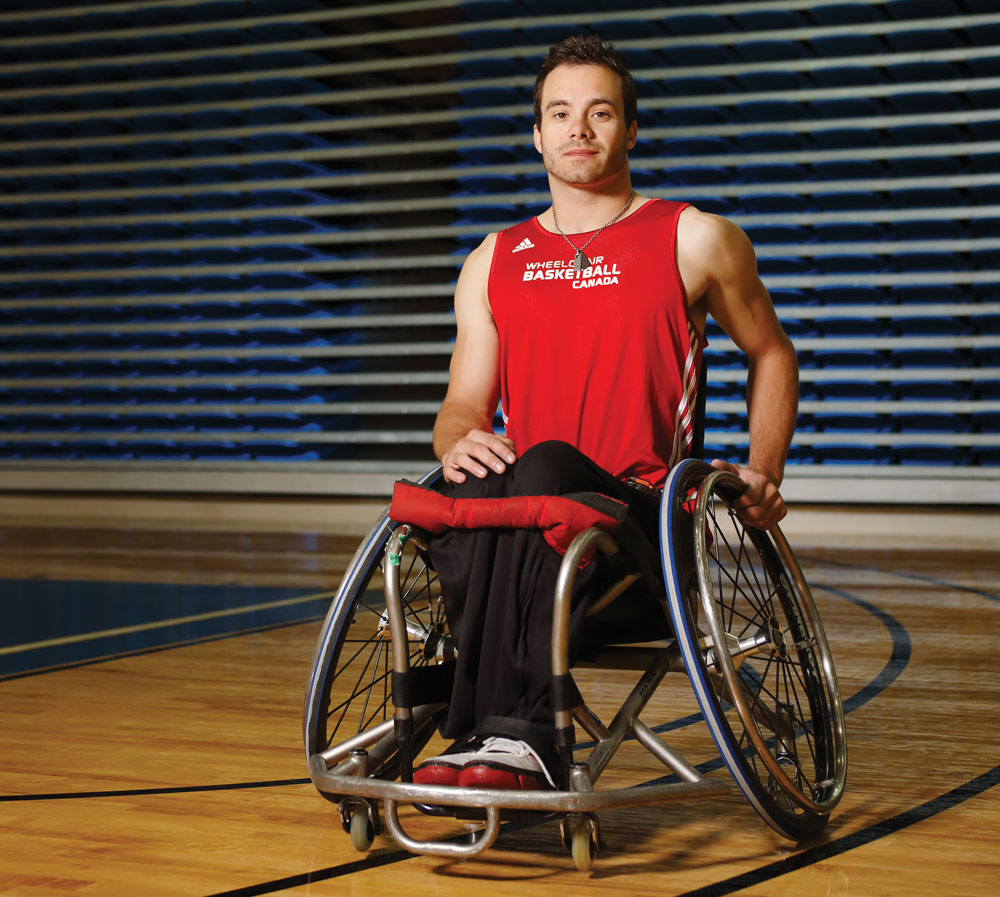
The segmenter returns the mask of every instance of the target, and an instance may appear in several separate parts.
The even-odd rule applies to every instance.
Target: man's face
[[[602,65],[559,65],[544,80],[541,99],[541,123],[534,128],[534,142],[550,175],[570,184],[598,184],[621,172],[627,165],[627,152],[635,145],[636,123],[625,125],[621,80],[618,75]]]

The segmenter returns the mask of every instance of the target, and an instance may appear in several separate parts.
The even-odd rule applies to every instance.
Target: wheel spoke
[[[827,674],[826,641],[815,637],[813,626],[819,626],[812,599],[780,532],[764,532],[743,524],[735,508],[736,483],[725,475],[690,465],[690,476],[700,482],[693,523],[699,601],[707,616],[701,624],[690,613],[686,624],[690,634],[681,642],[685,660],[703,671],[710,687],[696,691],[703,711],[723,749],[723,758],[766,821],[783,834],[797,838],[819,831],[843,786],[844,753],[832,714],[841,712],[835,682]],[[681,500],[687,501],[687,482],[680,478],[670,489],[676,520]],[[723,652],[713,663],[698,642],[711,631],[714,649]],[[684,564],[684,556],[677,550],[674,563]],[[670,534],[676,545],[683,530]],[[688,605],[686,601],[674,610],[675,614]],[[671,594],[671,602],[686,596]]]
[[[726,593],[732,597],[722,604],[729,616],[724,620],[726,630],[737,635],[743,634],[763,614],[763,607],[748,590],[739,583],[744,564],[739,561],[744,554],[742,545],[739,553],[733,550],[728,538],[719,530],[715,530],[714,558],[718,572],[717,581],[717,592],[720,598]],[[718,549],[720,543],[724,544],[729,555],[736,567],[736,574],[731,572],[720,556]],[[753,615],[749,616],[737,607],[737,600],[741,596],[753,610]],[[733,621],[738,616],[746,625],[738,632],[733,632]],[[723,576],[732,585],[732,589],[723,589]],[[742,578],[751,586],[744,573]]]
[[[363,720],[366,712],[373,688],[375,687],[376,679],[379,669],[380,661],[383,661],[385,655],[383,642],[379,642],[378,648],[376,652],[375,661],[372,665],[372,671],[371,680],[364,696],[364,702],[361,710],[358,728],[359,733],[363,728]],[[386,688],[387,675],[383,675],[383,689]]]
[[[380,561],[385,566],[384,551],[390,537],[386,534],[382,560],[374,552],[370,557],[370,567],[362,572],[353,586],[345,584],[340,615],[329,629],[332,638],[341,638],[334,646],[315,717],[316,741],[320,749],[336,744],[341,732],[361,732],[390,718],[394,711],[392,695],[392,644],[382,589],[367,591]],[[399,567],[384,567],[390,575],[398,575],[403,616],[410,633],[408,650],[410,667],[417,668],[436,662],[424,655],[425,643],[419,632],[448,634],[437,576],[415,544],[411,541],[400,547]],[[369,771],[373,775],[395,774],[397,758],[394,754],[383,760],[379,768]],[[418,752],[434,730],[430,727],[413,746]]]
[[[342,711],[329,736],[330,742],[339,729],[345,718],[353,701],[363,694],[367,695],[373,685],[378,683],[387,678],[389,674],[387,670],[377,679],[372,680],[367,689],[363,687],[359,688],[367,672],[378,652],[374,652],[369,657],[360,673],[350,694],[339,704],[328,712],[328,717],[332,717],[338,710]]]

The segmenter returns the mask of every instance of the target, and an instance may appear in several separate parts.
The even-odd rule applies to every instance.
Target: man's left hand
[[[786,516],[787,510],[777,485],[771,477],[763,471],[751,468],[744,468],[716,458],[711,463],[714,468],[727,471],[736,475],[747,485],[746,491],[736,502],[739,516],[745,524],[763,530],[771,528]]]

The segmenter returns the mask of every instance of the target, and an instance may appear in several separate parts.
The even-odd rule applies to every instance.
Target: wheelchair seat
[[[515,509],[512,505],[427,511],[418,502],[441,476],[438,468],[416,484],[399,485],[393,502],[355,553],[325,620],[314,652],[304,704],[304,738],[312,782],[323,796],[339,805],[342,821],[357,849],[367,849],[384,822],[395,841],[414,852],[445,856],[472,856],[492,845],[503,818],[522,813],[560,820],[563,841],[580,869],[588,868],[601,844],[596,810],[727,793],[730,785],[693,766],[640,717],[667,673],[685,672],[723,762],[754,809],[779,834],[799,842],[821,832],[844,789],[847,759],[843,710],[831,653],[809,589],[779,528],[764,533],[741,523],[735,505],[744,488],[737,477],[690,458],[671,470],[660,501],[660,546],[640,545],[611,499],[575,496]],[[552,640],[552,690],[560,764],[557,790],[513,792],[412,784],[412,771],[449,702],[450,665],[456,656],[437,579],[427,549],[429,534],[446,522],[485,526],[540,525],[563,556],[556,590]],[[606,723],[592,710],[573,676],[568,630],[571,595],[576,572],[598,551],[616,572],[587,610],[597,624],[573,654],[577,667],[593,664],[640,673],[620,707]],[[417,840],[402,830],[397,809],[399,802],[431,814],[485,819],[485,827],[471,843]],[[598,781],[626,740],[635,740],[673,774],[636,787],[598,788]],[[649,606],[655,617],[640,632],[612,625],[619,597],[640,582],[656,593]],[[577,740],[575,724],[591,741]]]

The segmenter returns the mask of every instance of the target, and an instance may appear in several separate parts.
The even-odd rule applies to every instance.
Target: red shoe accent
[[[458,783],[460,787],[471,788],[481,788],[505,790],[537,790],[541,788],[549,788],[547,783],[540,782],[539,778],[532,774],[484,764],[475,764],[464,767],[459,774]]]
[[[418,784],[455,786],[459,785],[461,767],[431,759],[419,765],[413,775],[413,782]]]

